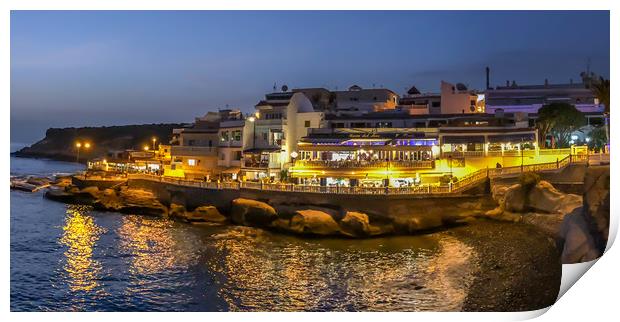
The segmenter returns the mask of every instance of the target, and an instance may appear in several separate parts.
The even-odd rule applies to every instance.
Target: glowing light
[[[149,147],[145,145],[144,148],[143,146],[144,151],[149,151]]]
[[[85,149],[86,148],[90,148],[91,144],[90,146],[90,142],[89,144],[88,142],[84,144]]]
[[[298,153],[294,151],[293,152],[292,151],[290,155],[292,158],[296,158],[298,157]]]
[[[253,122],[257,119],[253,116],[250,116],[248,119],[248,121]]]
[[[79,148],[83,145],[79,142],[77,142],[75,146],[78,148]]]

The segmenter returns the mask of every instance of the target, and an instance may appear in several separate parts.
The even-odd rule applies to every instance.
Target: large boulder
[[[505,192],[503,199],[503,209],[512,212],[516,212],[520,213],[528,211],[527,204],[527,196],[525,191],[520,184],[516,184],[509,187]]]
[[[277,214],[274,208],[267,204],[266,203],[254,200],[242,198],[233,199],[230,212],[231,220],[236,224],[252,226],[269,226],[273,221],[277,219]]]
[[[226,222],[227,218],[220,213],[218,209],[214,206],[201,206],[190,212],[186,212],[185,216],[188,221],[193,222],[205,222],[218,223],[222,223]]]
[[[593,235],[596,246],[602,252],[605,250],[608,240],[610,216],[610,181],[609,166],[604,167],[592,167],[588,168],[585,176],[583,202],[584,206],[584,218],[588,224]]]
[[[540,181],[530,190],[528,197],[528,207],[536,212],[553,213],[559,213],[566,214],[571,212],[576,208],[582,206],[582,197],[577,195],[563,193],[554,188],[553,185],[546,181]]]
[[[358,212],[348,211],[344,216],[340,222],[340,226],[343,234],[354,237],[360,237],[367,236],[371,234],[371,228],[368,215],[363,213]]]
[[[335,235],[340,233],[340,228],[334,218],[328,214],[328,213],[316,210],[298,210],[292,218],[290,219],[289,230],[301,234],[320,235],[324,236],[331,235]]]
[[[132,213],[156,216],[168,216],[168,208],[159,201],[157,197],[152,191],[139,189],[121,189],[119,196],[123,205],[122,209],[118,210],[124,213]]]
[[[173,203],[171,203],[169,208],[168,215],[169,217],[186,219],[186,211],[185,206]]]
[[[562,224],[560,233],[564,241],[561,258],[562,263],[566,264],[584,262],[590,261],[598,258],[601,254],[597,248],[593,237],[590,233],[588,224],[582,215],[583,209],[582,207],[576,209],[571,213],[565,216]]]

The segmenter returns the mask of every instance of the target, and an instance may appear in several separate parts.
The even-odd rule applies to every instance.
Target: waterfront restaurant
[[[439,155],[438,138],[431,131],[407,129],[312,129],[309,135],[301,139],[298,145],[298,151],[292,152],[293,164],[289,169],[290,177],[298,184],[330,186],[352,186],[379,187],[388,185],[397,187],[420,184],[419,170],[434,169],[434,159]]]

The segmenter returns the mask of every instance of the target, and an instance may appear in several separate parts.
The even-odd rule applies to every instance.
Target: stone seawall
[[[489,196],[436,196],[376,195],[357,195],[290,192],[265,191],[249,189],[241,189],[241,197],[260,201],[275,205],[310,205],[344,209],[348,211],[355,211],[393,218],[416,216],[423,216],[441,217],[451,212],[461,213],[466,209],[492,208],[493,202]]]
[[[169,206],[171,203],[184,206],[189,209],[193,209],[200,206],[211,205],[216,207],[222,211],[228,211],[231,205],[232,200],[240,197],[240,190],[219,190],[185,186],[181,186],[169,183],[140,179],[128,179],[128,188],[143,189],[152,191],[162,203]]]
[[[428,196],[396,195],[363,195],[331,194],[304,192],[288,192],[247,189],[233,190],[219,190],[176,185],[169,183],[140,179],[128,179],[128,188],[151,190],[164,205],[176,204],[182,205],[189,209],[204,206],[212,205],[224,212],[229,211],[233,199],[242,198],[260,201],[276,206],[281,205],[287,205],[300,206],[304,205],[325,207],[345,211],[355,211],[372,214],[376,216],[395,218],[407,218],[412,216],[431,217],[440,217],[453,214],[462,213],[468,210],[477,210],[492,209],[495,205],[490,197],[485,195]]]

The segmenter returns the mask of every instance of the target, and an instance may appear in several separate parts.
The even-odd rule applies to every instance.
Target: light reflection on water
[[[63,234],[59,240],[59,243],[67,247],[64,253],[65,261],[64,270],[68,276],[67,280],[71,291],[75,292],[82,291],[87,292],[92,291],[99,285],[98,280],[101,269],[101,265],[97,260],[93,259],[93,250],[99,237],[105,230],[95,224],[93,219],[88,212],[88,207],[76,205],[72,205],[67,207],[67,213],[63,230]]]
[[[32,194],[11,190],[11,311],[71,311],[75,310],[100,311],[153,311],[298,310],[458,310],[470,285],[476,253],[457,240],[442,233],[361,240],[337,239],[311,239],[275,234],[254,228],[231,226],[210,227],[194,226],[157,218],[97,212],[88,207],[66,205],[44,199],[41,193]],[[17,175],[63,171],[65,166],[45,160],[21,160],[11,157],[11,173]]]
[[[51,310],[117,310],[262,311],[352,311],[391,311],[460,310],[475,269],[473,264],[476,254],[461,242],[442,233],[361,240],[339,239],[315,239],[276,234],[256,228],[233,226],[194,226],[159,218],[96,212],[85,206],[67,206],[63,214],[50,212],[49,216],[64,215],[61,234],[56,239],[61,248],[60,270],[49,281],[37,280],[37,288],[53,287],[57,289],[51,298],[42,299],[36,309]],[[35,300],[40,294],[23,294],[19,294]],[[12,308],[19,310],[20,303],[13,299]],[[43,205],[51,202],[41,199]]]

